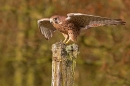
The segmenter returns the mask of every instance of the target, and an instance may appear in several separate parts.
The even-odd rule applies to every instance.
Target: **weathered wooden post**
[[[77,56],[79,53],[79,49],[78,45],[74,44],[70,45],[67,45],[67,46],[61,42],[58,42],[52,45],[52,81],[51,86],[74,86],[74,73],[76,72],[74,72],[76,65],[76,60]]]

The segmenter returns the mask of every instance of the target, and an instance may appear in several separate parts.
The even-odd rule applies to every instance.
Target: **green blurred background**
[[[56,42],[64,39],[62,35],[58,32],[55,33],[53,37],[49,41],[45,40],[37,26],[37,20],[45,17],[49,17],[56,14],[65,15],[72,12],[77,12],[96,15],[112,18],[120,18],[127,22],[125,26],[107,26],[89,29],[81,35],[78,39],[77,43],[80,48],[80,54],[77,59],[77,64],[75,76],[75,86],[130,86],[130,0],[0,0],[0,86],[51,86],[51,48],[52,44]]]

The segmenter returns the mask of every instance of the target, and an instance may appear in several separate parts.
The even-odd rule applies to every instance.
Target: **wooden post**
[[[70,45],[67,45],[67,46],[61,42],[58,42],[52,45],[52,81],[51,86],[74,86],[74,72],[75,74],[74,70],[76,66],[76,60],[77,56],[79,53],[79,49],[78,45],[74,44]]]

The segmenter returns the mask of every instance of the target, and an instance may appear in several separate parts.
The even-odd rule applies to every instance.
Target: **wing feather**
[[[109,19],[111,18],[97,16],[85,14],[79,13],[70,13],[66,15],[69,16],[65,19],[72,22],[74,22],[74,24],[78,25],[85,28],[91,27],[95,27],[107,25],[117,25],[122,24],[123,25],[126,23],[124,22],[120,19]]]
[[[53,35],[53,32],[56,30],[50,22],[50,19],[48,18],[45,18],[38,20],[38,28],[39,28],[41,32],[44,36],[46,39],[50,39]]]

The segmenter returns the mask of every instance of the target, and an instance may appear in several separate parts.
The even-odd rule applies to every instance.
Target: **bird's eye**
[[[58,18],[54,18],[54,20],[58,20]]]
[[[54,23],[57,24],[58,24],[59,21],[57,17],[56,17],[54,18],[53,19]]]

